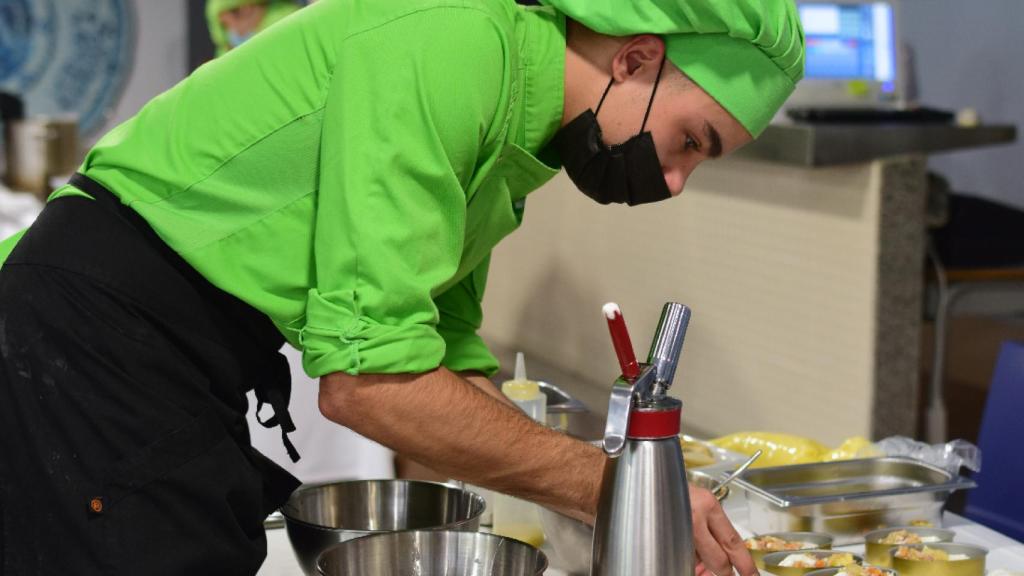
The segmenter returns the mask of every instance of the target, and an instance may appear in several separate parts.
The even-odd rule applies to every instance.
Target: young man
[[[320,379],[319,406],[323,415],[447,475],[592,519],[605,457],[600,450],[536,425],[502,400],[487,378],[497,364],[477,335],[490,248],[520,224],[526,195],[555,175],[559,161],[582,192],[600,202],[645,203],[677,195],[699,162],[730,152],[761,132],[802,74],[803,40],[792,0],[652,0],[626,3],[550,0],[548,8],[524,9],[504,0],[321,0],[202,68],[107,135],[89,154],[73,182],[57,191],[32,229],[0,247],[0,258],[14,247],[0,273],[0,509],[4,525],[4,566],[14,573],[255,573],[266,551],[261,521],[298,483],[251,448],[244,425],[245,391],[253,388],[277,413],[268,423],[289,432],[287,366],[276,352],[283,339],[303,350],[305,371]],[[705,567],[716,574],[757,573],[738,536],[709,493],[692,490],[697,551]]]

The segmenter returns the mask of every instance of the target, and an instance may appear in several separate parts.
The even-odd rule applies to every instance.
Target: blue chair
[[[1024,487],[1024,457],[1021,444],[1024,439],[1024,342],[1004,342],[998,357],[982,421],[979,439],[982,456],[981,472],[974,476],[979,486],[968,494],[965,515],[975,521],[988,526],[1019,541],[1024,541],[1024,499],[1020,490]]]

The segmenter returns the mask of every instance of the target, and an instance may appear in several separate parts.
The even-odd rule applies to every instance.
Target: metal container
[[[697,471],[712,476],[723,476],[735,470],[748,459],[747,455],[742,454],[721,448],[709,442],[695,438],[686,434],[681,434],[679,438],[683,443],[703,445],[710,453],[715,462],[705,465],[699,465],[687,459],[687,453],[684,447],[684,460],[689,479],[693,481],[692,472]]]
[[[953,542],[955,534],[952,530],[908,526],[894,527],[877,530],[865,534],[865,560],[872,565],[883,567],[891,567],[892,557],[890,553],[891,549],[902,544],[884,544],[880,542],[890,534],[897,531],[904,531],[915,534],[924,538],[938,538],[932,542],[925,542],[925,544]]]
[[[948,554],[964,554],[968,556],[967,560],[943,561],[925,561],[904,559],[894,556],[899,548],[891,550],[893,568],[902,576],[984,576],[987,550],[978,546],[948,543],[940,543],[936,544],[928,544],[928,548],[945,550]],[[924,548],[924,544],[909,546],[907,548]]]
[[[670,438],[649,440],[626,437],[621,455],[606,461],[598,509],[593,548],[592,576],[692,576],[695,572],[691,511],[682,456],[678,441],[675,437],[676,430]]]
[[[549,413],[570,413],[585,412],[589,410],[583,403],[561,388],[545,381],[537,381],[538,385],[541,391],[546,397],[546,406]]]
[[[804,550],[800,551],[789,551],[775,552],[765,555],[763,560],[766,571],[779,576],[802,576],[821,569],[813,567],[808,568],[786,567],[779,565],[784,559],[793,554],[803,554],[818,558],[827,558],[835,554],[848,554],[850,553],[846,552],[829,550]],[[855,564],[862,564],[864,559],[860,556],[855,554],[850,554],[852,556]]]
[[[679,439],[684,442],[696,442],[708,445],[712,448],[712,453],[715,459],[715,463],[709,465],[691,469],[690,463],[686,461],[684,452],[684,464],[686,468],[687,482],[709,489],[717,484],[718,480],[722,479],[735,470],[749,458],[738,453],[718,448],[703,440],[699,440],[684,434],[680,434]],[[593,440],[588,443],[597,447],[603,447],[603,440]],[[719,498],[720,502],[725,498]]]
[[[840,568],[827,568],[810,572],[805,576],[835,576],[840,573],[850,574],[845,571],[849,568],[845,567],[842,567]],[[899,576],[897,572],[889,568],[875,566],[871,566],[886,576]]]
[[[6,182],[12,189],[35,193],[40,199],[45,200],[50,191],[50,177],[65,176],[72,174],[81,160],[78,148],[77,120],[73,117],[45,117],[39,116],[8,121],[5,126],[6,156]]]
[[[909,458],[886,457],[867,459],[785,466],[748,470],[735,483],[746,491],[750,517],[749,527],[756,533],[783,531],[812,531],[833,534],[837,546],[861,542],[864,534],[873,530],[890,526],[915,525],[941,526],[941,512],[949,495],[956,490],[975,487],[974,481]]]
[[[541,507],[541,523],[544,530],[546,543],[550,549],[552,566],[563,570],[570,576],[585,576],[590,574],[593,527],[583,522],[548,509]],[[697,472],[688,477],[689,483],[709,490],[719,483],[717,478]],[[725,486],[714,493],[720,503],[729,497],[731,487]]]
[[[690,316],[690,308],[671,302],[665,305],[646,365],[635,378],[618,377],[612,387],[603,447],[607,456],[598,504],[593,543],[591,576],[694,576],[696,568],[693,526],[683,458],[679,438],[682,402],[665,394],[672,383]]]
[[[808,546],[799,548],[795,550],[786,550],[789,552],[794,552],[802,550],[828,550],[832,548],[833,538],[831,535],[813,532],[777,532],[773,533],[761,534],[755,537],[747,539],[749,541],[758,538],[769,536],[781,539],[788,542],[807,543]],[[749,552],[753,558],[757,567],[763,569],[765,568],[763,560],[766,555],[777,551],[773,550],[757,550],[748,548]]]
[[[579,400],[563,389],[553,384],[543,381],[537,381],[541,391],[546,397],[546,422],[547,426],[577,439],[585,441],[600,441],[603,437],[605,422],[604,417],[594,412]]]
[[[317,564],[318,574],[325,576],[541,576],[548,567],[546,556],[539,550],[516,540],[484,533],[448,531],[405,531],[370,536],[337,544],[322,554]]]
[[[593,534],[593,527],[583,522],[551,510],[541,507],[541,523],[544,530],[546,547],[551,555],[552,566],[564,571],[570,576],[586,576],[590,574]]]
[[[288,536],[300,565],[306,574],[315,574],[317,557],[326,549],[337,543],[373,534],[406,530],[435,530],[476,531],[485,506],[484,500],[479,495],[444,484],[416,481],[392,480],[361,480],[306,486],[295,491],[281,510],[285,520]]]
[[[562,388],[544,381],[538,381],[538,385],[547,398],[547,426],[572,437],[592,443],[597,446],[602,446],[605,427],[605,419],[591,410],[584,404]],[[682,433],[679,439],[685,443],[699,444],[706,448],[714,460],[713,463],[701,466],[690,461],[684,448],[684,457],[688,478],[692,482],[698,482],[691,474],[695,469],[713,476],[730,472],[735,469],[747,459],[745,455],[718,447],[711,443]]]

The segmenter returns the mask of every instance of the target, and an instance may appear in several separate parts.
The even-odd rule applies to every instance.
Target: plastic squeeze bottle
[[[537,505],[504,494],[494,493],[493,532],[499,535],[511,537],[539,548],[544,542],[544,535],[540,520],[540,515]],[[503,383],[502,392],[530,417],[544,426],[546,422],[546,396],[540,389],[538,383],[527,379],[524,356],[520,351],[516,358],[514,379]]]

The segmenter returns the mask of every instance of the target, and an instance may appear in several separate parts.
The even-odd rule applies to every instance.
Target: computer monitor
[[[850,0],[798,0],[798,7],[806,39],[806,57],[805,78],[800,84],[788,104],[804,106],[868,106],[891,105],[900,101],[901,89],[898,49],[898,32],[896,26],[896,9],[892,1]]]

